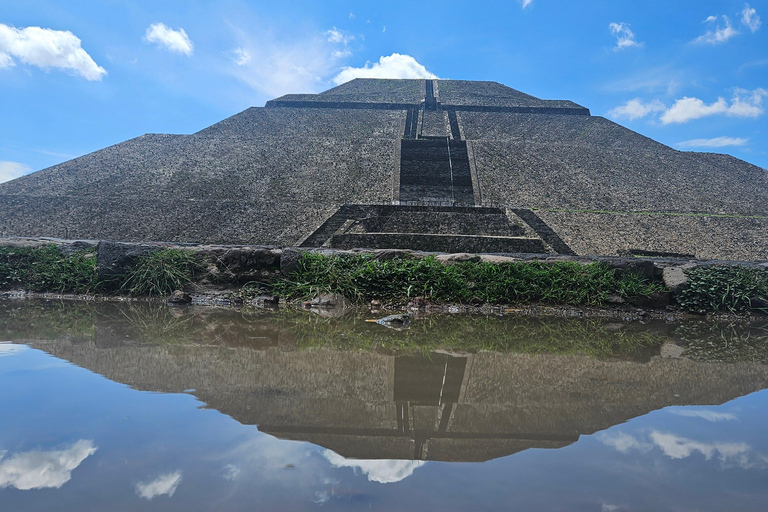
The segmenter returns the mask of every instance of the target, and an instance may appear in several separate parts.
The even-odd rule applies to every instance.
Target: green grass
[[[755,309],[755,299],[768,300],[768,269],[761,268],[734,266],[713,266],[697,267],[686,272],[688,279],[685,287],[677,298],[679,305],[689,311],[700,313],[722,311],[740,313]]]
[[[79,252],[65,257],[54,244],[39,248],[24,248],[0,247],[0,289],[6,289],[18,287],[37,292],[87,293],[96,291],[97,287],[96,262],[96,255],[92,252]]]
[[[162,249],[139,258],[123,280],[120,289],[133,295],[166,296],[176,290],[182,289],[194,279],[195,275],[202,271],[202,265],[193,252],[181,249]]]
[[[396,302],[406,302],[409,298],[418,296],[441,302],[509,304],[518,303],[574,304],[597,305],[605,303],[608,297],[615,294],[630,298],[647,295],[662,289],[660,285],[627,273],[620,275],[603,263],[580,264],[573,262],[558,262],[551,264],[536,262],[518,262],[499,264],[480,262],[463,262],[445,265],[432,257],[421,259],[398,258],[385,261],[378,260],[369,255],[336,255],[331,257],[314,253],[306,253],[301,258],[297,269],[294,273],[275,285],[275,291],[289,299],[301,299],[328,292],[340,294],[356,302],[378,299]]]

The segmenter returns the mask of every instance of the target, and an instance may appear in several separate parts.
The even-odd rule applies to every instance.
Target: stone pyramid
[[[768,170],[721,154],[680,152],[602,118],[570,101],[542,100],[497,83],[450,80],[357,79],[319,94],[287,95],[268,102],[264,108],[251,108],[192,135],[148,134],[0,185],[0,236],[37,236],[120,240],[352,248],[408,248],[437,251],[672,256],[747,260],[768,259]]]

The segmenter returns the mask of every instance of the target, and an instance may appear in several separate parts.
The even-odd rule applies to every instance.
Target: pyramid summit
[[[289,94],[270,101],[262,108],[251,108],[191,135],[148,134],[0,185],[0,236],[33,236],[95,239],[350,248],[407,248],[440,251],[663,255],[746,260],[768,259],[768,174],[766,170],[727,155],[677,151],[612,122],[569,100],[543,100],[491,81],[357,79],[319,94]]]

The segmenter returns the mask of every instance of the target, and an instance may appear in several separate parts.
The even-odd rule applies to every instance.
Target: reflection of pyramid
[[[43,236],[123,240],[387,248],[482,252],[546,252],[588,254],[694,254],[700,258],[755,260],[768,257],[768,172],[727,155],[676,151],[607,120],[568,100],[543,100],[494,82],[447,80],[389,80],[357,79],[319,94],[287,95],[271,101],[263,108],[251,108],[191,135],[148,134],[0,185],[0,235]]]
[[[245,320],[233,313],[217,326],[214,318],[207,320],[221,345],[212,345],[213,339],[202,329],[190,335],[186,344],[145,344],[133,324],[98,317],[92,339],[45,335],[50,341],[32,341],[34,333],[17,332],[16,339],[139,390],[179,393],[192,388],[199,400],[242,423],[258,425],[259,429],[281,438],[308,441],[330,449],[349,459],[409,459],[455,461],[484,461],[531,448],[557,448],[576,441],[580,435],[595,432],[669,405],[717,405],[768,386],[768,367],[757,364],[712,364],[654,358],[649,362],[601,361],[582,356],[565,356],[483,353],[458,357],[440,353],[423,356],[391,356],[361,351],[283,351],[279,347],[290,346],[298,332],[283,330],[271,320]]]

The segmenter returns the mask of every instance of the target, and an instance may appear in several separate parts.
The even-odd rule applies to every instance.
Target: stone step
[[[544,253],[548,252],[542,240],[537,238],[490,236],[457,235],[410,233],[346,233],[333,235],[330,241],[330,247],[341,249],[366,248],[373,249],[391,249],[406,248],[431,252],[510,253]]]

